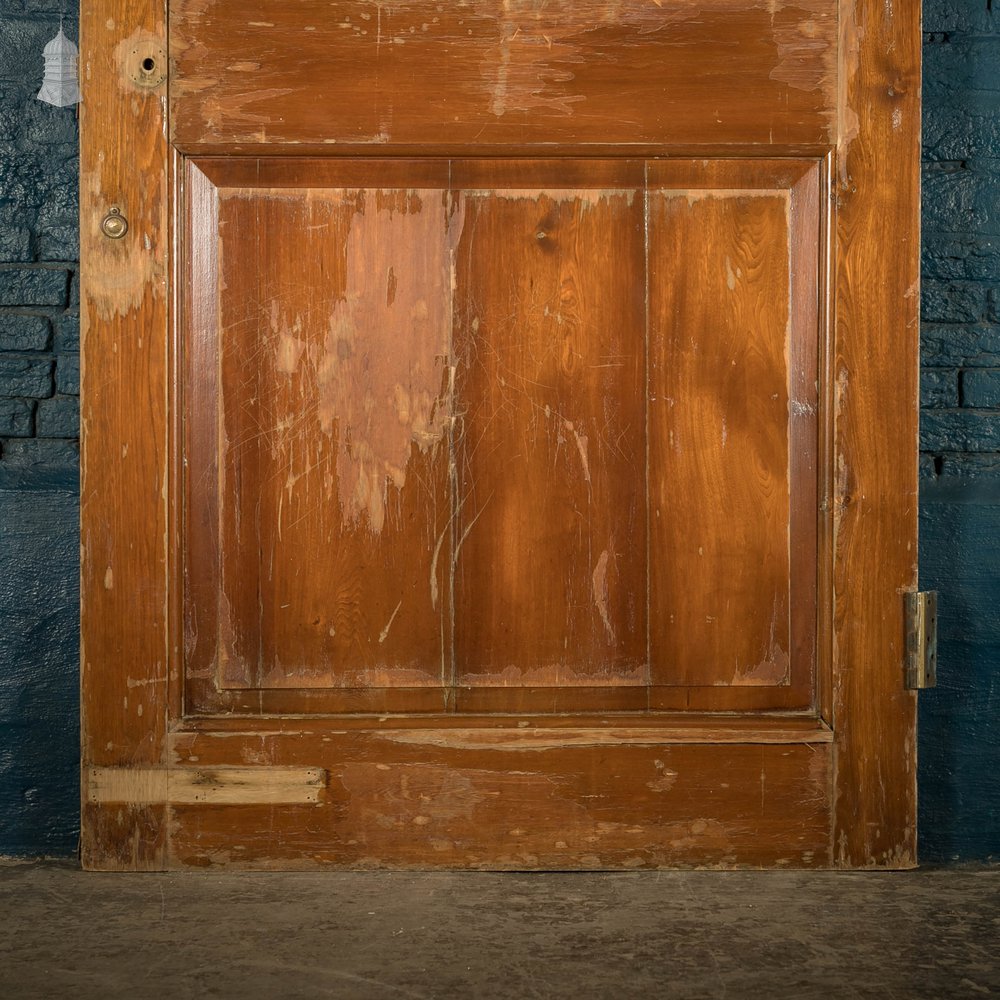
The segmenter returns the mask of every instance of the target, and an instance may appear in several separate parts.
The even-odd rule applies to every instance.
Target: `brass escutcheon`
[[[101,228],[104,235],[111,239],[120,239],[128,232],[128,223],[118,207],[112,207],[101,223]]]

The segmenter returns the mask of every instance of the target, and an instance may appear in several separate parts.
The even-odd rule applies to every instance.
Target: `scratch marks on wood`
[[[663,761],[658,759],[653,762],[657,773],[656,777],[647,782],[647,787],[652,791],[658,793],[669,792],[674,786],[678,776],[677,771],[671,769],[666,766]]]
[[[686,165],[603,160],[585,165],[596,186],[581,187],[581,163],[442,160],[421,187],[303,185],[307,169],[333,171],[308,160],[261,166],[283,182],[219,186],[222,389],[218,430],[222,589],[217,602],[223,676],[227,686],[318,689],[445,688],[469,705],[503,704],[508,692],[571,689],[579,704],[617,686],[626,708],[642,686],[781,687],[790,678],[789,570],[790,186],[804,167],[758,161],[747,167],[686,161]],[[373,160],[356,175],[395,168]],[[647,536],[646,471],[653,533]],[[657,609],[647,644],[648,607]],[[212,633],[207,621],[190,634]]]
[[[285,375],[293,375],[298,367],[301,358],[306,346],[306,341],[301,338],[302,330],[302,316],[297,316],[290,330],[287,325],[283,327],[280,321],[281,312],[279,300],[275,298],[271,300],[270,319],[271,333],[278,335],[278,342],[276,356],[275,367],[278,372]]]
[[[375,829],[406,831],[411,828],[439,824],[452,825],[451,821],[462,819],[471,820],[479,804],[490,797],[497,798],[501,792],[479,790],[476,771],[458,771],[445,767],[420,764],[410,764],[393,767],[371,763],[354,762],[344,765],[339,778],[350,797],[348,809],[361,809],[363,822],[358,824],[359,831],[370,825]]]
[[[443,654],[435,545],[448,521],[447,450],[452,418],[451,305],[451,243],[462,231],[461,213],[441,189],[265,188],[220,188],[221,403],[217,445],[222,459],[219,491],[223,588],[219,603],[224,675],[230,684],[335,688],[437,685]]]
[[[589,486],[591,480],[588,453],[588,439],[587,435],[578,431],[572,421],[563,419],[563,426],[573,437],[580,459],[584,479]]]
[[[609,615],[608,600],[608,584],[607,580],[609,553],[605,548],[599,556],[592,575],[592,582],[594,602],[599,612],[610,642],[612,645],[615,641],[615,631]]]
[[[500,0],[444,5],[424,0],[270,4],[267,22],[249,22],[237,0],[222,0],[205,7],[201,0],[176,0],[171,5],[172,54],[176,60],[171,90],[173,138],[183,149],[199,143],[393,143],[641,142],[816,143],[832,141],[837,98],[833,59],[837,35],[837,0],[715,0],[707,5],[699,0],[548,0]],[[250,53],[260,67],[251,73],[229,70],[234,53]]]
[[[166,296],[166,251],[162,234],[153,223],[164,209],[164,177],[152,148],[134,149],[129,153],[148,179],[142,184],[126,185],[112,171],[115,156],[112,134],[93,135],[90,153],[91,168],[84,172],[81,182],[82,217],[96,222],[115,206],[134,226],[120,241],[104,238],[95,224],[86,243],[87,296],[82,305],[84,334],[92,310],[96,321],[108,322],[130,315],[151,301],[164,301]],[[137,85],[133,79],[133,70],[148,52],[162,53],[163,36],[141,28],[119,42],[114,50],[113,63],[119,75],[117,84],[121,92],[121,106],[131,128],[160,130],[162,125],[160,91]],[[144,238],[138,222],[143,218],[151,221]]]
[[[618,663],[609,664],[594,660],[584,660],[579,655],[574,656],[565,636],[561,641],[562,652],[554,662],[547,663],[532,659],[528,667],[510,663],[501,669],[488,671],[481,666],[473,673],[471,666],[478,665],[478,661],[471,661],[459,678],[460,685],[501,689],[514,688],[591,688],[642,687],[648,682],[646,664],[639,662],[626,667]],[[607,642],[606,637],[602,635],[600,641]]]
[[[800,729],[772,729],[755,731],[752,727],[675,727],[612,726],[600,728],[576,727],[572,728],[488,729],[405,729],[383,730],[378,735],[377,740],[432,749],[467,749],[504,752],[524,752],[554,750],[578,747],[659,746],[693,744],[795,744],[806,742],[822,744],[831,742],[832,737],[829,731],[804,732]],[[666,778],[671,787],[678,774],[656,759],[654,781]],[[657,790],[666,790],[666,782]]]
[[[837,75],[836,12],[834,4],[824,0],[795,0],[794,4],[770,3],[771,32],[777,51],[777,63],[770,73],[770,79],[782,82],[796,90],[829,94],[833,92]]]
[[[716,192],[716,197],[678,197],[669,192],[652,194],[650,215],[651,327],[650,480],[651,552],[671,553],[651,560],[651,601],[668,612],[650,622],[653,673],[665,681],[722,685],[773,685],[786,682],[790,624],[788,350],[790,251],[786,192],[769,193]],[[670,263],[683,255],[687,263],[681,270]]]
[[[737,661],[735,672],[730,682],[733,686],[752,685],[762,685],[773,686],[786,683],[788,678],[790,662],[787,646],[783,646],[778,640],[779,635],[788,630],[788,610],[783,595],[776,595],[770,621],[770,627],[761,654],[760,662],[748,667],[743,666]]]
[[[446,206],[439,191],[397,196],[360,195],[359,210],[354,216],[344,250],[346,286],[328,321],[323,355],[314,360],[320,429],[338,438],[338,493],[347,520],[366,519],[372,531],[379,534],[384,524],[388,489],[403,489],[413,446],[425,453],[442,442],[451,422],[450,398],[442,392],[442,382],[447,380],[451,338],[449,234],[461,235],[461,216],[445,219]],[[371,278],[379,274],[390,276],[383,291]],[[377,331],[377,345],[369,339]]]
[[[402,605],[402,600],[397,605],[385,626],[379,636],[379,643],[381,644],[385,642],[393,623]]]
[[[465,236],[458,246],[455,344],[462,433],[456,440],[456,484],[463,503],[456,534],[465,543],[455,557],[455,645],[459,684],[481,687],[644,683],[644,521],[641,496],[631,484],[643,471],[644,444],[642,339],[629,334],[644,328],[643,287],[642,202],[633,186],[616,186],[613,171],[601,188],[578,191],[574,186],[537,189],[527,176],[524,189],[500,185],[494,198],[477,185],[466,207]],[[635,544],[616,556],[609,550],[612,537],[630,537]],[[629,164],[614,168],[623,179],[635,173]]]
[[[585,53],[578,45],[579,27],[561,11],[554,16],[533,0],[502,0],[502,12],[498,27],[500,32],[499,55],[488,49],[484,55],[481,71],[489,89],[489,109],[494,116],[501,117],[509,112],[532,113],[542,110],[562,116],[573,115],[573,106],[586,98],[566,86],[574,80],[574,67],[585,61]]]
[[[839,0],[840,13],[839,28],[840,65],[838,74],[836,138],[837,148],[837,167],[838,179],[842,188],[847,188],[849,184],[849,156],[851,147],[860,130],[860,120],[857,112],[851,103],[851,95],[854,90],[854,81],[859,69],[860,57],[860,38],[858,29],[855,0]]]

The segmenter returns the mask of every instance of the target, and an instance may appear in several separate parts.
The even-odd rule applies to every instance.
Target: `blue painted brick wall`
[[[79,325],[77,299],[77,126],[75,109],[54,109],[34,99],[41,82],[42,47],[57,32],[62,12],[67,36],[77,38],[77,17],[68,0],[0,0],[0,621],[0,854],[70,854],[75,850],[78,827],[78,461]]]
[[[0,0],[0,462],[42,466],[74,460],[77,421],[68,415],[78,403],[78,306],[74,292],[78,253],[77,198],[77,126],[75,109],[57,109],[34,100],[41,80],[43,46],[58,30],[62,14],[67,35],[76,38],[77,10],[70,0]]]
[[[924,0],[924,170],[922,262],[922,396],[921,586],[940,591],[939,688],[921,696],[919,750],[921,857],[930,861],[1000,858],[1000,3],[989,0]]]
[[[924,0],[925,158],[924,162],[921,585],[941,590],[940,687],[920,698],[921,853],[926,860],[981,859],[1000,856],[1000,419],[1000,16],[991,9],[999,0]],[[0,853],[70,853],[77,832],[77,455],[79,362],[75,113],[34,101],[40,81],[42,48],[64,15],[67,35],[77,38],[77,19],[70,0],[0,0],[0,567],[0,603],[6,627],[0,631]]]

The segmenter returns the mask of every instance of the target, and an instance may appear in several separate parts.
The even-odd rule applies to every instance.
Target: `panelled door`
[[[918,14],[872,2],[725,0],[478,0],[466,3],[189,0],[101,0],[84,11],[83,218],[85,364],[83,466],[83,861],[89,868],[266,867],[640,868],[669,866],[904,867],[915,864],[914,695],[904,689],[903,596],[915,582]]]

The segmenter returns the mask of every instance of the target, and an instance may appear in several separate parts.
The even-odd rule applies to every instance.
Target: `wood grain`
[[[545,4],[491,0],[473,5],[438,4],[432,0],[407,0],[401,3],[266,0],[249,8],[235,0],[176,0],[171,6],[171,139],[187,152],[210,146],[289,148],[302,143],[335,149],[342,144],[492,144],[508,146],[566,142],[760,144],[828,143],[835,140],[837,89],[836,58],[837,9],[835,0],[716,0],[708,5],[692,0],[656,3],[645,0],[559,0]]]
[[[789,275],[788,192],[653,192],[650,197],[650,557],[651,658],[659,682],[775,686],[788,682],[790,664],[789,479],[788,428]]]
[[[829,865],[829,744],[649,745],[620,742],[620,732],[586,742],[519,748],[499,741],[472,743],[460,738],[401,741],[396,732],[328,730],[325,735],[186,734],[175,739],[176,760],[197,757],[202,768],[249,753],[268,766],[326,767],[330,777],[323,801],[311,806],[173,806],[170,867],[337,868],[640,869],[662,867],[821,867]]]
[[[83,766],[139,766],[160,762],[166,725],[168,663],[171,653],[167,625],[167,473],[168,273],[169,266],[168,187],[163,85],[150,89],[135,81],[136,63],[151,49],[166,47],[164,5],[118,0],[81,10],[81,66],[86,66],[87,99],[81,106],[81,339],[83,366],[81,413],[81,673],[82,699],[81,752]],[[119,809],[113,817],[88,807],[81,823],[81,854],[85,867],[157,868],[162,864],[164,846],[163,807],[139,806]],[[116,242],[103,236],[99,221],[115,206],[129,222],[128,235]]]
[[[815,587],[818,163],[807,161],[214,159],[189,161],[187,175],[186,443],[187,703],[204,711],[499,711],[804,709],[814,690]],[[772,444],[776,495],[763,522],[760,490],[735,506],[721,495],[706,508],[699,480],[712,449],[699,445],[687,467],[662,450],[675,411],[700,435],[706,400],[718,420],[736,420],[729,484],[744,494],[759,465],[746,443]],[[735,553],[743,604],[719,587],[717,559],[688,560],[693,521],[717,511],[744,535],[706,530]],[[669,205],[724,207],[746,217],[746,231],[716,231],[699,218],[674,232],[661,216]],[[735,622],[757,658],[774,676],[729,666]],[[692,614],[672,632],[663,609],[665,584]],[[675,265],[691,248],[705,265],[717,261],[716,284]],[[647,643],[683,668],[649,675]],[[702,634],[715,600],[731,605],[728,621]],[[771,603],[759,602],[759,565],[772,572]],[[769,227],[751,214],[768,199],[776,206]],[[722,284],[737,311],[719,320]],[[717,386],[719,369],[728,373],[739,349],[744,367]],[[689,332],[691,372],[677,363]],[[646,546],[646,519],[653,513],[655,538]],[[420,686],[440,687],[441,697],[418,695]],[[647,390],[646,353],[657,367]],[[772,404],[762,415],[753,393]],[[655,433],[647,456],[646,423]]]
[[[544,164],[526,175],[520,187],[503,187],[510,179],[481,169],[471,178],[466,167],[455,180],[480,187],[463,193],[464,228],[456,260],[456,393],[460,419],[455,452],[456,489],[454,599],[456,683],[499,688],[645,685],[645,509],[642,484],[645,455],[644,374],[644,274],[642,164],[624,161],[603,187],[571,188],[546,183]],[[608,691],[605,708],[617,704]],[[504,705],[502,689],[493,704]]]
[[[824,316],[817,310],[820,277],[817,247],[823,221],[818,206],[821,174],[816,164],[740,161],[693,164],[651,163],[649,230],[650,262],[649,507],[650,529],[650,651],[654,707],[679,707],[673,685],[789,688],[787,707],[803,707],[813,702],[816,651],[817,357]]]
[[[837,196],[836,324],[833,381],[836,432],[834,448],[834,656],[833,720],[837,734],[834,847],[837,866],[907,868],[916,865],[916,693],[903,689],[903,592],[917,587],[917,495],[919,242],[920,26],[917,7],[888,11],[873,0],[845,0],[841,7],[843,62]]]
[[[472,727],[480,734],[493,733],[508,746],[519,735],[529,750],[533,740],[559,732],[567,743],[578,742],[585,736],[593,736],[592,745],[602,745],[620,738],[626,742],[673,743],[802,743],[833,742],[831,727],[811,715],[784,713],[745,715],[733,713],[704,713],[692,712],[648,713],[630,718],[619,713],[559,713],[546,717],[491,713],[472,718],[454,713],[441,713],[421,718],[417,727],[405,714],[391,714],[377,719],[377,731],[390,739],[417,742],[432,738],[448,745],[451,731],[462,732]],[[191,716],[176,723],[168,736],[171,758],[175,763],[194,764],[198,761],[181,753],[195,735],[231,736],[260,741],[266,748],[272,739],[291,739],[306,735],[325,735],[331,731],[346,732],[373,730],[372,718],[344,714],[333,720],[316,715],[276,716],[264,719],[244,718],[231,714],[217,717]]]
[[[450,258],[447,193],[439,189],[383,192],[376,188],[272,193],[235,187],[220,196],[220,314],[216,340],[221,375],[217,447],[224,458],[218,489],[220,499],[223,608],[220,661],[223,683],[259,687],[439,685],[445,657],[442,586],[436,558],[448,519],[447,449],[450,430]],[[256,248],[255,256],[237,251],[243,246]]]
[[[82,491],[83,864],[88,868],[255,867],[652,868],[666,866],[906,867],[915,863],[915,696],[902,690],[902,591],[915,587],[919,16],[867,0],[620,2],[435,5],[263,0],[251,14],[231,0],[173,0],[169,45],[163,7],[99,0],[82,11],[83,480]],[[250,768],[281,789],[285,767],[324,776],[307,786],[308,801],[258,803],[204,776]],[[133,64],[170,48],[170,122],[163,121],[166,88]],[[147,792],[160,782],[241,801],[161,801]],[[106,241],[97,223],[115,205],[131,223],[126,240]],[[109,774],[146,792],[112,803],[95,777]]]
[[[125,806],[141,803],[209,803],[215,805],[254,804],[292,804],[318,801],[326,784],[326,773],[320,769],[270,766],[266,767],[244,767],[222,766],[211,768],[91,768],[88,773],[88,799],[90,803],[114,803]]]

